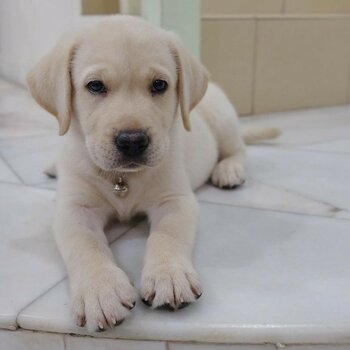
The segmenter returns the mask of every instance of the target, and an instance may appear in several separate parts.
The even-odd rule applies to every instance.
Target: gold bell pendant
[[[127,183],[124,180],[122,176],[120,176],[114,188],[114,192],[120,197],[125,197],[127,194],[129,190]]]

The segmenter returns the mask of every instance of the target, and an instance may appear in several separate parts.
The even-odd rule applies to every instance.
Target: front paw
[[[133,287],[130,283],[128,278],[122,270],[113,265],[107,268],[101,269],[93,272],[83,273],[78,277],[72,278],[71,282],[72,288],[72,307],[76,323],[78,326],[82,327],[86,324],[89,331],[102,331],[106,330],[108,326],[112,328],[122,323],[126,316],[130,315],[130,311],[135,305],[135,296]]]
[[[161,263],[145,266],[142,275],[141,298],[144,303],[152,308],[165,309],[171,311],[183,308],[193,302],[201,296],[202,290],[198,275],[189,261],[183,261],[185,262]]]

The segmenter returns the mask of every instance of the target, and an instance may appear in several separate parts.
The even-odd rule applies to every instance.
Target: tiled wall
[[[118,0],[101,0],[97,1],[93,0],[81,0],[81,6],[82,14],[85,15],[97,15],[112,14],[119,13],[120,11],[120,5]]]
[[[284,0],[202,0],[202,15],[227,14],[237,14],[235,15],[244,14],[271,14],[282,13]]]
[[[341,104],[349,103],[350,79],[350,0],[202,0],[202,60],[212,74],[212,78],[224,88],[241,115],[275,112],[292,109]]]
[[[313,13],[313,14],[317,13],[321,14],[322,13],[328,14],[341,13],[345,14],[346,13],[350,14],[350,0],[285,0],[284,11],[287,13]]]
[[[237,15],[242,14],[324,14],[350,14],[350,0],[202,0],[202,15],[229,14],[233,14]]]

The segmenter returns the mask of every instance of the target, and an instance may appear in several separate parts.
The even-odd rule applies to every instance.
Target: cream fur
[[[146,213],[152,226],[146,249],[140,294],[143,300],[154,308],[166,305],[174,309],[180,308],[196,300],[202,293],[199,277],[190,259],[197,229],[198,206],[193,191],[211,178],[214,185],[221,187],[234,187],[244,183],[245,145],[238,130],[238,119],[235,110],[219,87],[208,83],[208,74],[204,67],[183,48],[179,40],[172,34],[154,27],[139,19],[126,16],[116,16],[103,21],[91,28],[64,37],[49,54],[41,60],[28,76],[28,84],[33,95],[39,104],[57,117],[62,135],[66,132],[64,146],[56,165],[58,173],[58,194],[54,233],[69,274],[74,315],[77,325],[82,326],[86,323],[90,330],[103,330],[118,324],[129,314],[135,300],[134,289],[125,273],[116,265],[104,234],[104,228],[111,217],[126,220],[139,213]],[[146,129],[153,140],[146,154],[145,163],[135,169],[126,169],[130,193],[123,199],[112,193],[118,171],[123,171],[122,159],[113,142],[116,133],[123,129]],[[84,86],[93,79],[103,80],[108,89],[106,96],[91,95]],[[163,96],[151,96],[149,89],[152,79],[166,79],[170,87]],[[181,124],[180,113],[185,129]]]

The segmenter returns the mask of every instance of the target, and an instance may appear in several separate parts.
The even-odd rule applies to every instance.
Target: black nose
[[[123,131],[118,134],[115,140],[116,147],[123,155],[131,157],[134,156],[138,156],[142,154],[147,148],[149,144],[149,138],[145,132],[141,131]]]

